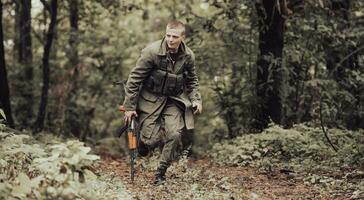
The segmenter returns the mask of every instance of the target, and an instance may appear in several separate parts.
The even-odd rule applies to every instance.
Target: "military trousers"
[[[162,148],[160,163],[162,167],[168,167],[171,163],[178,155],[179,151],[182,146],[182,140],[181,138],[185,127],[183,106],[176,101],[171,99],[168,99],[165,105],[162,109],[158,116],[152,114],[147,117],[140,128],[141,137],[141,141],[146,144],[151,148],[158,146]],[[151,131],[151,133],[146,133],[146,131]]]

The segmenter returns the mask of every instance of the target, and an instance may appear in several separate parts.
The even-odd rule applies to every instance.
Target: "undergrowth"
[[[290,129],[284,129],[276,125],[270,127],[260,134],[247,134],[215,144],[211,150],[210,155],[215,162],[226,165],[245,166],[253,166],[267,173],[276,170],[294,174],[300,173],[300,178],[308,184],[318,184],[330,190],[356,190],[363,194],[364,188],[364,182],[362,178],[364,177],[364,135],[363,131],[352,131],[336,129],[329,129],[328,133],[331,140],[337,147],[338,151],[334,151],[327,141],[321,128],[311,127],[303,124],[299,124]]]
[[[124,199],[128,197],[121,183],[118,184],[114,181],[112,186],[107,180],[107,175],[99,176],[93,173],[92,166],[100,157],[89,153],[91,149],[78,140],[70,140],[66,142],[58,141],[54,136],[46,135],[42,138],[48,138],[43,142],[35,139],[31,136],[23,134],[15,134],[0,128],[0,199],[113,199],[115,198],[120,199],[121,194]]]

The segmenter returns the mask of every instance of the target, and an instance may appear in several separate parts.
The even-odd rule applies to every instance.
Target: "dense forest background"
[[[163,37],[166,23],[172,19],[182,20],[187,26],[187,45],[195,52],[197,69],[203,101],[204,111],[197,119],[193,137],[195,154],[203,155],[207,149],[213,149],[213,158],[232,164],[246,164],[270,150],[264,148],[267,142],[290,136],[287,143],[274,144],[280,147],[303,138],[308,143],[321,142],[318,146],[327,146],[326,151],[341,152],[342,160],[336,161],[358,166],[363,163],[364,146],[354,146],[362,143],[364,117],[364,2],[357,0],[190,0],[183,1],[139,0],[132,1],[124,0],[113,1],[106,0],[1,0],[0,5],[1,14],[0,39],[0,105],[2,109],[2,119],[6,119],[7,126],[19,131],[31,133],[35,136],[47,134],[76,139],[95,145],[114,137],[115,130],[122,125],[122,115],[117,108],[123,100],[123,83],[134,66],[141,50],[148,44]],[[310,154],[319,148],[292,147],[295,155]],[[297,132],[310,132],[315,140],[300,137]],[[350,139],[351,144],[343,142],[342,138]],[[232,154],[229,148],[234,149],[234,157],[226,156]],[[257,139],[249,138],[252,133],[256,134]],[[247,147],[247,140],[255,145]],[[347,157],[349,151],[354,153]]]
[[[330,127],[355,129],[364,127],[363,94],[363,3],[359,1],[271,1],[188,1],[184,2],[138,1],[15,1],[3,1],[3,37],[4,49],[2,69],[7,70],[7,80],[2,87],[2,104],[10,124],[18,129],[31,129],[37,132],[43,130],[68,136],[72,135],[84,140],[88,138],[97,139],[109,135],[120,123],[121,115],[116,110],[123,97],[122,83],[135,63],[141,49],[151,42],[163,38],[166,21],[180,19],[188,24],[187,43],[197,54],[196,66],[198,70],[204,101],[205,113],[199,118],[197,132],[216,138],[233,137],[249,132],[262,131],[271,122],[288,127],[300,122],[311,122]],[[2,72],[2,81],[6,79]]]

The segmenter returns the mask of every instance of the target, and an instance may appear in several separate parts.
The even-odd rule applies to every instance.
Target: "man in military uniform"
[[[167,24],[166,29],[165,37],[161,40],[152,43],[142,50],[141,55],[129,76],[125,89],[125,94],[124,106],[126,110],[124,119],[126,123],[130,122],[132,117],[136,117],[140,139],[141,145],[151,149],[157,146],[161,146],[162,148],[160,163],[155,175],[155,184],[159,184],[165,180],[165,174],[172,161],[176,156],[177,150],[181,143],[181,139],[184,131],[194,129],[194,124],[193,120],[194,114],[202,113],[202,102],[199,90],[199,85],[194,64],[195,59],[194,54],[190,48],[188,48],[184,42],[185,36],[185,25],[179,21],[172,21]]]

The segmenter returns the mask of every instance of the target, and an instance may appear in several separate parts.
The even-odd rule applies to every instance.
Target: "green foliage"
[[[213,1],[208,1],[191,7],[191,9],[186,12],[192,34],[188,43],[196,53],[196,65],[200,75],[200,80],[202,87],[203,97],[205,104],[204,126],[211,127],[211,124],[215,129],[213,132],[216,138],[233,137],[249,130],[255,102],[254,97],[254,64],[256,56],[256,45],[252,44],[257,40],[257,35],[252,25],[256,22],[254,18],[254,7],[251,2],[247,1],[238,2],[234,1],[219,2]],[[223,120],[223,126],[214,126],[211,122],[219,121],[219,119],[210,120],[217,117]],[[202,132],[204,128],[199,128]],[[225,127],[227,130],[222,131]]]
[[[6,121],[6,117],[4,112],[0,107],[0,125],[4,124]]]
[[[79,30],[75,33],[70,34],[69,16],[69,1],[60,3],[57,36],[51,57],[51,75],[49,101],[45,126],[47,130],[65,135],[73,135],[81,139],[98,141],[102,138],[110,136],[120,122],[121,115],[116,109],[123,99],[123,87],[113,85],[114,81],[124,82],[130,71],[134,66],[142,48],[151,42],[162,38],[165,25],[170,19],[178,19],[187,23],[187,34],[186,43],[196,54],[196,68],[198,72],[203,100],[204,111],[196,123],[196,139],[199,145],[209,146],[224,138],[237,136],[250,132],[253,115],[257,112],[256,83],[256,60],[259,53],[258,19],[254,2],[245,0],[241,1],[218,1],[212,0],[202,1],[190,0],[183,2],[152,0],[124,1],[79,1]],[[330,127],[346,127],[355,129],[363,126],[364,107],[363,102],[363,50],[356,52],[352,60],[344,58],[363,46],[363,2],[353,1],[346,20],[340,11],[332,11],[333,1],[324,0],[320,1],[309,0],[304,3],[304,9],[294,11],[293,16],[285,16],[284,51],[282,59],[283,85],[279,92],[283,94],[284,124],[293,124],[308,121],[325,124]],[[20,86],[25,84],[18,79],[22,71],[15,55],[15,29],[8,28],[4,30],[5,38],[5,47],[11,94],[11,99],[15,120],[18,125],[23,112],[19,105],[26,105],[27,100],[20,97]],[[40,67],[44,38],[44,33],[48,20],[42,11],[41,6],[33,10],[32,26],[34,85],[34,99],[39,99],[42,77]],[[73,51],[68,41],[73,35],[77,35],[79,65],[73,66],[69,60]],[[4,27],[15,27],[14,6],[8,3],[4,17]],[[335,63],[343,66],[343,76],[335,76],[334,70],[328,67],[330,58],[336,57]],[[34,119],[27,119],[30,125]],[[294,4],[300,1],[287,1]],[[34,114],[37,106],[33,105]],[[356,59],[358,63],[351,61]]]
[[[5,113],[4,113],[3,109],[0,108],[0,114],[3,119],[6,119]]]
[[[327,143],[321,130],[300,124],[286,130],[274,125],[259,135],[251,134],[241,135],[249,132],[257,101],[255,92],[256,60],[258,53],[258,20],[254,2],[245,0],[240,1],[228,0],[224,1],[208,0],[204,1],[188,0],[184,2],[154,0],[120,1],[95,0],[80,1],[78,32],[73,34],[77,35],[79,65],[72,66],[69,59],[74,49],[70,49],[69,1],[60,2],[59,22],[57,26],[57,36],[51,57],[51,77],[46,129],[67,136],[71,135],[98,143],[101,151],[114,146],[120,149],[117,139],[100,139],[110,136],[122,120],[117,108],[123,98],[123,87],[113,85],[114,81],[124,81],[135,64],[140,52],[148,43],[162,38],[165,25],[170,19],[180,19],[188,24],[186,44],[196,53],[196,68],[198,72],[204,104],[204,113],[197,118],[194,148],[201,154],[206,154],[206,149],[212,146],[212,157],[220,163],[236,165],[253,165],[267,170],[277,167],[282,167],[310,171],[305,182],[331,184],[332,177],[319,176],[312,171],[319,169],[339,169],[362,165],[364,151],[362,133],[329,128],[329,135],[335,145],[339,147],[339,152],[334,152]],[[283,85],[279,92],[284,94],[284,120],[291,124],[309,121],[317,126],[322,124],[331,128],[357,128],[363,125],[364,112],[363,89],[364,84],[363,73],[364,60],[362,48],[364,35],[363,2],[353,0],[349,12],[332,11],[334,1],[324,0],[306,0],[304,10],[294,12],[293,16],[285,16],[284,54],[282,59]],[[32,198],[38,199],[75,198],[113,198],[105,195],[108,187],[117,190],[119,186],[109,184],[110,177],[97,177],[91,172],[90,166],[98,158],[90,153],[90,149],[78,141],[56,142],[52,136],[45,135],[37,141],[28,136],[0,131],[0,199],[9,197],[21,199]],[[16,59],[16,33],[14,28],[5,28],[4,39],[12,102],[15,120],[19,123],[22,112],[18,105],[27,105],[28,100],[20,98],[21,86],[30,86],[19,79],[22,69]],[[33,11],[32,31],[34,83],[34,99],[39,99],[42,79],[40,67],[46,28],[48,20],[39,7]],[[226,192],[213,191],[209,195],[200,184],[191,182],[183,186],[196,198],[209,198],[214,195],[227,199],[231,180],[216,181],[222,178],[209,173],[210,183]],[[9,3],[5,7],[3,27],[15,27],[14,5]],[[170,168],[175,177],[187,168],[185,162]],[[141,162],[145,169],[155,168],[158,163],[145,163]],[[186,175],[193,177],[204,170],[192,170]],[[359,171],[348,175],[356,180],[362,175]],[[335,183],[334,187],[344,187],[344,185]],[[235,140],[222,140],[235,137]],[[33,105],[34,114],[37,106]],[[31,123],[34,119],[26,119]],[[358,187],[363,187],[362,181]]]
[[[363,162],[361,156],[364,152],[364,146],[362,143],[362,133],[359,132],[345,131],[337,129],[328,129],[331,140],[339,147],[339,151],[335,152],[327,143],[324,134],[320,128],[314,128],[301,124],[295,125],[293,129],[283,129],[276,125],[272,126],[260,134],[249,134],[238,137],[232,140],[228,140],[214,145],[212,151],[212,157],[218,161],[226,164],[245,165],[257,164],[257,161],[266,158],[278,163],[291,162],[294,164],[303,164],[299,167],[307,169],[318,167],[328,167],[339,168],[345,166],[357,166]]]
[[[363,71],[362,54],[354,53],[362,48],[363,40],[363,33],[360,29],[363,23],[362,16],[357,12],[363,8],[363,3],[356,1],[352,2],[350,9],[345,12],[343,8],[335,10],[333,5],[336,1],[308,1],[305,9],[301,12],[297,13],[286,21],[287,29],[285,35],[284,62],[284,68],[287,72],[286,83],[284,90],[286,96],[285,109],[287,120],[293,123],[297,123],[319,119],[321,109],[323,116],[323,123],[331,127],[345,127],[351,129],[364,126],[361,122],[364,115],[362,107],[362,88],[364,84],[362,77]]]
[[[99,177],[90,170],[95,160],[99,159],[98,156],[90,154],[90,147],[86,147],[83,143],[75,140],[71,140],[65,143],[54,141],[53,145],[48,144],[55,139],[48,138],[47,145],[38,141],[27,135],[17,135],[8,132],[0,131],[0,141],[2,145],[0,147],[0,177],[1,181],[0,186],[0,199],[108,199],[117,197],[117,194],[106,194],[111,187],[105,181],[107,176]]]
[[[303,124],[299,124],[290,129],[283,129],[276,125],[270,127],[260,134],[247,134],[234,139],[215,144],[211,150],[210,154],[215,161],[222,164],[242,166],[248,165],[257,167],[266,173],[271,173],[278,170],[288,170],[296,174],[301,173],[298,177],[308,184],[318,184],[327,189],[333,190],[338,189],[363,190],[361,179],[360,179],[364,162],[362,156],[364,153],[363,132],[358,131],[357,132],[337,129],[328,129],[329,137],[338,148],[338,152],[335,152],[329,145],[321,129],[308,126]],[[350,174],[353,178],[347,178]],[[360,181],[359,185],[354,183]],[[330,176],[330,174],[339,174],[335,175]]]

